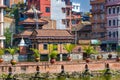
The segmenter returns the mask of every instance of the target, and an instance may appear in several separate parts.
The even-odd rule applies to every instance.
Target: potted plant
[[[97,53],[97,51],[90,45],[85,47],[84,48],[84,54],[86,54],[86,58],[85,59],[88,64],[90,61],[90,55],[93,54]]]
[[[112,58],[112,54],[110,54],[112,53],[108,54],[108,59],[111,59]]]
[[[50,63],[53,64],[57,61],[56,60],[58,52],[54,50],[49,54],[50,59]]]
[[[70,61],[73,59],[70,57],[70,53],[71,54],[73,49],[74,49],[76,45],[74,44],[65,44],[64,47],[65,49],[68,53],[67,60]]]
[[[97,55],[97,60],[98,60],[102,59],[102,55]]]
[[[34,54],[35,60],[37,62],[41,61],[40,60],[40,54],[38,49],[31,48],[30,50],[32,50]]]
[[[1,64],[4,60],[3,61],[2,56],[4,53],[4,49],[0,49],[0,62]]]
[[[12,56],[12,58],[10,62],[13,66],[14,65],[17,63],[15,59],[14,61],[14,57],[15,53],[20,49],[16,48],[10,48],[10,47],[6,49]]]

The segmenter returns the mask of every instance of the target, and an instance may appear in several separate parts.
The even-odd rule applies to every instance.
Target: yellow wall
[[[38,48],[41,54],[48,54],[50,50],[49,47],[48,47],[48,49],[46,50],[43,49],[43,46],[44,44],[41,43],[41,44],[38,45]],[[61,53],[67,53],[67,51],[64,48],[63,44],[58,44],[57,48],[58,47],[58,53],[62,52]],[[49,45],[48,46],[49,46]]]

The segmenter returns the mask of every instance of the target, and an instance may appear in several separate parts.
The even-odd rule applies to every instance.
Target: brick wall
[[[53,65],[47,62],[42,62],[38,63],[34,62],[22,62],[24,63],[19,63],[11,68],[13,68],[13,73],[32,73],[36,72],[36,67],[38,64],[40,68],[40,72],[43,73],[49,72],[52,73],[60,73],[61,71],[61,65],[64,65],[64,68],[66,72],[74,72],[74,71],[78,72],[82,72],[86,69],[85,68],[86,63],[84,62],[78,62],[80,63],[76,62],[58,62],[54,64]],[[103,70],[105,69],[105,62],[93,62],[95,63],[91,62],[93,63],[88,63],[88,68],[89,66],[90,71]],[[5,64],[6,63],[2,63],[0,66],[0,74],[4,73],[8,73],[8,67],[12,65],[7,63]],[[120,63],[116,62],[109,62],[110,68],[110,69],[115,70],[120,70]]]

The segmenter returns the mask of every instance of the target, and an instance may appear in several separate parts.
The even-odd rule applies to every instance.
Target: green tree
[[[12,33],[9,28],[6,28],[4,35],[6,37],[5,41],[5,45],[6,47],[10,46],[11,41],[11,37]]]
[[[19,3],[14,6],[15,7],[10,8],[6,8],[5,10],[7,13],[5,16],[12,18],[16,19],[15,20],[16,32],[19,28],[18,29],[19,16],[19,10],[21,13],[25,11],[25,7],[26,7],[24,3]],[[21,28],[20,27],[20,29],[21,29]]]
[[[58,51],[53,50],[52,52],[51,50],[51,53],[49,55],[51,59],[56,59],[57,57]]]
[[[5,50],[7,51],[12,55],[12,59],[14,59],[14,57],[15,53],[20,49],[16,48],[10,48],[10,47]]]
[[[95,50],[90,44],[89,46],[85,46],[83,49],[85,54],[87,54],[87,58],[88,56],[89,58],[90,54],[97,54],[98,53],[97,50]]]
[[[35,59],[36,58],[40,58],[40,54],[39,50],[34,48],[30,48],[30,50],[32,50],[34,54]]]
[[[49,53],[49,57],[52,58],[57,58],[58,51],[57,50],[57,45],[51,44],[48,45]]]
[[[66,49],[68,53],[71,54],[73,49],[74,49],[76,45],[74,44],[66,44],[64,45],[65,51]]]
[[[4,49],[0,48],[0,59],[4,53]]]

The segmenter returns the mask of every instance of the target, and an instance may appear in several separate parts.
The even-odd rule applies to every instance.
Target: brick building
[[[32,7],[30,6],[32,5],[37,6],[35,7],[43,13],[41,16],[44,17],[48,17],[52,20],[55,20],[56,22],[56,29],[66,29],[70,30],[73,25],[73,27],[76,26],[80,21],[80,15],[79,15],[74,14],[73,16],[72,11],[72,5],[70,1],[71,0],[36,0],[38,1],[32,0],[28,0],[28,8]]]
[[[40,16],[46,17],[50,17],[51,12],[50,9],[50,5],[51,7],[50,2],[52,0],[29,0],[27,1],[28,3],[28,9],[32,6],[30,5],[34,5],[36,8],[36,9],[40,10],[43,14]]]
[[[105,0],[90,0],[90,4],[92,7],[92,11],[91,9],[92,13],[92,17],[91,21],[92,25],[92,36],[93,34],[92,38],[94,39],[97,39],[102,41],[106,39],[105,38],[104,36],[106,35],[106,30],[105,26],[106,24],[105,11]]]

